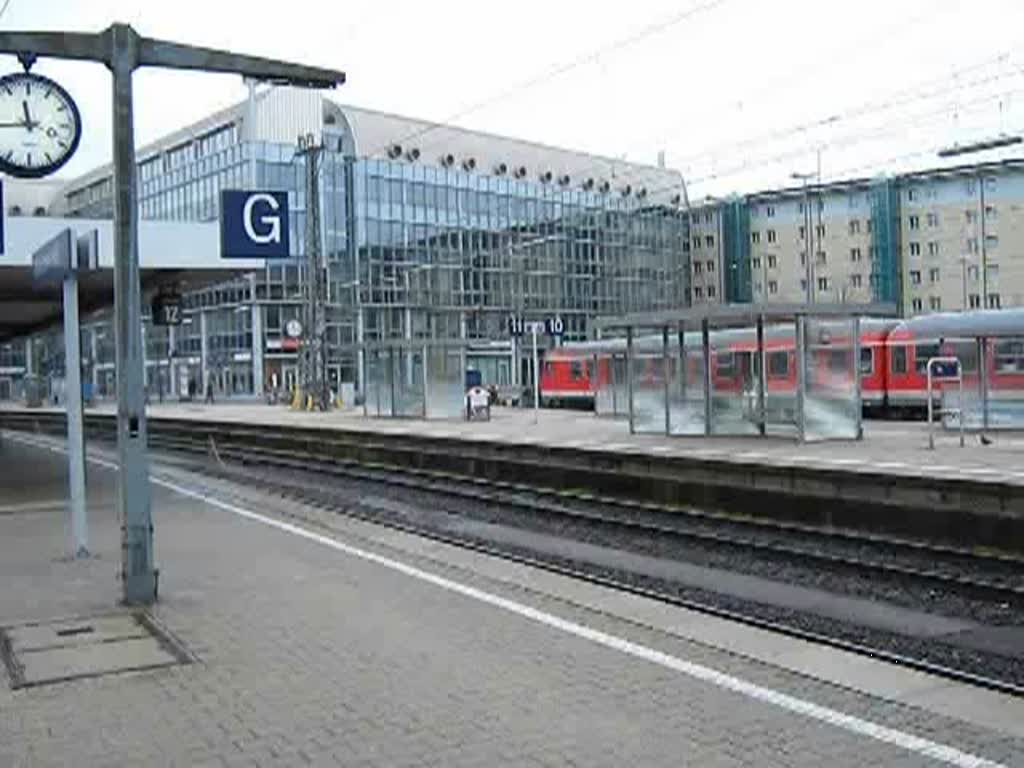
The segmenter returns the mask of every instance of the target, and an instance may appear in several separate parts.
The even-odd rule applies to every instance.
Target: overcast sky
[[[131,23],[142,34],[344,69],[349,81],[335,95],[339,101],[580,149],[654,164],[660,149],[689,181],[691,199],[787,184],[792,171],[816,171],[819,147],[824,180],[936,165],[935,150],[950,143],[1024,129],[1024,2],[1017,0],[645,0],[629,3],[596,3],[591,0],[520,0],[504,3],[457,0],[410,0],[282,3],[259,0],[11,0],[0,29],[100,30],[114,20]],[[136,132],[140,145],[244,97],[239,77],[146,71],[136,76]],[[79,102],[85,125],[82,146],[61,175],[74,176],[110,159],[110,78],[101,66],[50,61],[37,63],[35,70],[61,81]]]

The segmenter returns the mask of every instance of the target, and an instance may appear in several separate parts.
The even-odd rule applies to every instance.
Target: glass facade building
[[[506,324],[511,314],[533,321],[556,315],[563,319],[566,340],[587,339],[594,316],[686,306],[689,294],[688,217],[665,194],[581,183],[536,167],[478,171],[461,163],[362,155],[353,129],[345,118],[320,125],[325,146],[318,179],[323,262],[328,286],[327,345],[331,380],[361,385],[358,346],[365,342],[424,338],[472,341],[470,366],[481,369],[487,383],[510,384],[522,379]],[[229,393],[262,392],[264,385],[287,389],[295,384],[296,345],[283,331],[290,319],[301,318],[306,264],[306,163],[293,144],[263,138],[245,129],[246,111],[240,107],[220,124],[205,126],[139,152],[140,216],[144,219],[211,221],[218,219],[220,191],[241,188],[286,190],[289,194],[292,260],[271,264],[258,273],[228,284],[196,291],[185,296],[187,323],[170,333],[150,328],[149,368],[153,382],[180,391],[187,379],[214,380],[216,389]],[[64,192],[68,214],[95,217],[112,215],[110,177],[98,170]],[[253,364],[255,349],[262,350],[263,370]],[[173,365],[161,367],[160,358],[173,358]]]

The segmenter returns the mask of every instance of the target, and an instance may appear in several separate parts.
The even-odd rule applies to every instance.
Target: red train
[[[991,400],[1024,400],[1024,308],[924,315],[903,321],[862,318],[860,325],[860,364],[862,403],[867,412],[905,416],[925,410],[927,397],[926,360],[938,356],[956,356],[962,362],[965,391],[977,392],[979,371],[985,370]],[[597,389],[626,381],[625,339],[609,340],[566,344],[546,353],[540,383],[542,403],[547,406],[593,408]],[[759,366],[754,329],[747,328],[715,332],[712,336],[712,378],[715,391],[743,391],[757,378]],[[765,328],[765,346],[768,394],[796,391],[796,373],[793,329],[791,325]],[[825,322],[807,340],[816,359],[812,375],[819,380],[835,373],[850,371],[851,340],[832,336],[827,329],[842,326]],[[637,337],[634,341],[634,372],[639,381],[662,377],[662,337],[658,335]],[[688,377],[698,381],[702,367],[700,334],[686,334]],[[979,339],[984,339],[984,369],[979,369]],[[679,342],[670,340],[674,350]]]

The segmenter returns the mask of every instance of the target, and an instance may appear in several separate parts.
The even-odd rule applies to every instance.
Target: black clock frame
[[[67,91],[57,82],[45,76],[30,72],[16,72],[0,77],[0,90],[16,81],[23,81],[27,79],[34,81],[42,87],[51,89],[59,94],[67,103],[70,107],[74,128],[72,140],[68,150],[58,162],[28,168],[9,162],[0,155],[0,171],[16,178],[40,178],[53,174],[67,163],[76,152],[81,138],[82,130],[82,120],[77,104]]]

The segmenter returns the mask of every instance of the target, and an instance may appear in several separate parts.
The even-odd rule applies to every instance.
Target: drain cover
[[[26,624],[0,628],[0,657],[7,669],[13,689],[35,686],[81,678],[166,667],[190,661],[190,656],[181,644],[155,623],[148,614],[139,612]]]

